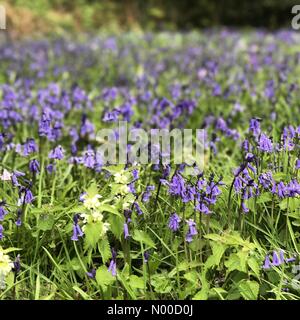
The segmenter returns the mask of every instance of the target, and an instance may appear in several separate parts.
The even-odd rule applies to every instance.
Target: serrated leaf
[[[98,194],[98,188],[96,183],[94,182],[92,182],[92,183],[87,190],[88,197],[92,198]]]
[[[103,263],[106,263],[111,257],[111,251],[109,241],[107,239],[103,239],[99,241],[98,245],[98,249],[101,255]]]
[[[85,235],[85,245],[94,249],[100,239],[103,226],[103,223],[100,221],[96,222],[86,224],[84,231]]]
[[[116,209],[116,207],[106,204],[101,204],[101,208],[100,206],[101,211],[106,212],[112,213],[120,217],[121,217],[121,216],[120,212]]]
[[[239,285],[238,287],[240,293],[245,300],[256,300],[258,296],[259,290],[259,285],[256,281],[252,281],[248,280],[247,281],[243,280]]]
[[[210,244],[212,248],[212,255],[210,255],[205,263],[205,267],[208,268],[219,265],[222,257],[226,249],[226,246],[223,244],[219,242],[212,242],[211,240]]]
[[[144,289],[144,279],[141,277],[139,277],[135,275],[131,275],[129,281],[129,283],[132,288],[139,289]]]
[[[141,230],[135,230],[134,232],[133,239],[138,242],[141,242],[145,244],[150,247],[154,248],[155,247],[155,243],[154,242],[149,235],[145,232]]]
[[[254,257],[250,257],[247,261],[248,265],[250,268],[254,273],[257,277],[258,279],[260,275],[260,266]]]
[[[272,201],[272,195],[270,193],[266,192],[264,193],[262,193],[256,201],[258,205],[259,204],[264,203]]]
[[[106,290],[107,286],[113,284],[116,278],[109,272],[106,266],[102,266],[98,268],[96,272],[96,280],[99,285],[105,290]]]
[[[45,231],[52,230],[54,223],[54,216],[51,214],[43,214],[45,215],[41,215],[38,221],[37,228],[40,230]]]
[[[121,217],[114,215],[109,215],[108,220],[110,224],[110,229],[115,236],[116,238],[120,240],[123,234],[124,218],[125,217]]]
[[[234,253],[230,255],[227,261],[225,261],[225,265],[227,269],[227,274],[228,274],[232,271],[237,270],[243,272],[247,272],[246,268],[244,263],[242,263],[240,258],[238,254]]]

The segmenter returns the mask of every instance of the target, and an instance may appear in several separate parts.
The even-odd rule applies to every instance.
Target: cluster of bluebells
[[[20,228],[27,209],[36,205],[37,197],[41,205],[46,205],[47,187],[53,183],[51,198],[55,195],[55,183],[63,172],[65,183],[70,176],[75,188],[83,182],[82,175],[94,178],[98,182],[112,179],[106,172],[102,156],[98,148],[97,132],[99,128],[115,127],[118,121],[127,121],[132,128],[155,129],[187,128],[196,123],[203,131],[205,152],[211,163],[235,154],[234,149],[242,152],[242,162],[232,173],[232,188],[241,201],[240,208],[245,213],[249,212],[248,201],[267,192],[281,200],[287,198],[297,198],[300,194],[300,185],[298,181],[300,166],[299,142],[300,138],[300,126],[284,123],[281,132],[273,136],[274,129],[267,125],[280,117],[277,104],[280,95],[293,112],[293,105],[297,102],[298,78],[291,73],[291,68],[299,65],[300,54],[291,55],[281,50],[283,46],[294,44],[299,45],[299,39],[289,32],[275,32],[269,35],[262,31],[252,34],[244,43],[240,33],[226,31],[209,34],[214,50],[203,41],[187,35],[184,42],[172,39],[169,51],[152,34],[121,39],[96,37],[87,39],[85,45],[69,40],[21,43],[17,46],[10,44],[0,48],[0,57],[3,62],[8,82],[0,85],[0,152],[3,190],[14,188],[15,194],[0,202],[0,240],[4,238],[8,217],[13,219],[14,227]],[[201,227],[197,225],[199,215],[213,215],[219,208],[218,201],[224,195],[222,177],[206,173],[218,171],[211,167],[197,176],[189,177],[185,175],[185,164],[176,167],[170,164],[156,164],[130,171],[126,165],[125,174],[117,176],[124,195],[134,195],[129,208],[122,207],[123,237],[126,241],[131,241],[131,234],[137,222],[148,220],[143,210],[154,211],[162,193],[173,200],[182,210],[189,208],[196,216],[186,218],[178,208],[176,212],[166,206],[167,215],[171,212],[167,227],[175,234],[183,233],[183,238],[189,243],[196,239]],[[294,260],[284,257],[284,252],[280,250],[265,258],[264,270]],[[77,241],[84,237],[85,230],[81,223],[82,215],[74,214],[72,222],[73,232],[70,240]],[[117,272],[117,252],[112,248],[112,256],[108,269],[114,277]],[[102,211],[92,209],[90,214],[93,221],[102,222]],[[100,206],[97,196],[87,201],[82,193],[79,201]],[[248,110],[262,104],[266,108],[262,111],[256,107],[255,112],[259,116],[270,119],[261,119]],[[269,70],[258,85],[256,78],[264,70]],[[95,279],[96,269],[92,268],[86,275]],[[144,263],[148,262],[149,254],[146,250],[143,257]],[[103,237],[109,228],[103,221]],[[15,269],[20,270],[20,260],[15,260]],[[114,131],[117,143],[121,133]],[[156,151],[161,159],[165,156],[160,150]],[[27,214],[29,227],[33,215]],[[279,179],[277,173],[285,173],[289,172]],[[68,190],[66,197],[73,194],[73,190]],[[239,150],[240,138],[245,134]],[[215,112],[210,111],[215,104]],[[128,143],[127,150],[133,147]],[[81,81],[74,82],[79,76]],[[217,106],[220,101],[221,111]]]
[[[271,267],[279,266],[283,264],[296,261],[296,259],[295,257],[285,258],[285,254],[284,250],[279,250],[279,252],[274,250],[272,256],[271,260],[270,258],[270,254],[266,255],[265,260],[263,265],[263,269],[267,270],[273,268]]]
[[[168,186],[168,191],[170,195],[181,199],[183,203],[192,203],[196,210],[202,213],[207,214],[211,213],[210,207],[217,203],[217,198],[221,195],[221,191],[220,186],[223,186],[222,178],[217,181],[214,181],[214,175],[210,175],[209,179],[205,179],[203,173],[198,175],[197,181],[193,183],[188,181],[184,178],[178,169],[171,178],[170,181],[163,179],[159,180],[165,185]]]

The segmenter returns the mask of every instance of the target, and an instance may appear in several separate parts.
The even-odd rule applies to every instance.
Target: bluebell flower
[[[17,211],[17,219],[15,223],[19,228],[22,224],[21,218],[22,214],[22,210],[19,208]]]
[[[6,204],[5,201],[1,201],[0,204],[0,221],[3,221],[5,216],[6,216],[8,212],[7,211],[5,208]]]
[[[269,256],[268,254],[265,258],[264,265],[263,264],[263,269],[270,269],[271,267],[271,265]]]
[[[27,140],[23,147],[23,154],[24,156],[28,156],[30,154],[38,151],[38,148],[36,144],[34,139],[27,139]]]
[[[151,196],[151,191],[154,191],[155,189],[155,187],[150,185],[151,186],[147,186],[146,189],[147,190],[143,193],[142,197],[142,201],[144,202],[148,202]]]
[[[60,160],[64,158],[64,149],[60,145],[56,147],[52,150],[50,152],[48,156],[51,159],[55,159]]]
[[[168,227],[174,232],[175,232],[179,229],[180,225],[181,219],[176,213],[173,213],[170,218],[169,221]]]
[[[75,214],[73,218],[73,234],[71,238],[71,240],[76,241],[78,241],[78,237],[82,237],[84,235],[79,225],[78,224],[79,218],[79,214]]]
[[[143,213],[143,212],[140,207],[138,203],[136,202],[134,202],[134,207],[138,215],[142,215]]]
[[[109,265],[108,271],[111,272],[112,275],[115,276],[117,275],[117,271],[116,267],[117,269],[116,260],[117,254],[115,250],[116,249],[112,249],[112,258]]]
[[[144,255],[144,263],[148,263],[150,255],[148,251],[145,251],[143,257]]]
[[[29,170],[33,173],[39,173],[40,167],[39,161],[35,159],[34,159],[30,161],[29,164]]]
[[[188,225],[188,231],[186,235],[186,238],[185,238],[187,242],[191,242],[193,241],[193,237],[198,234],[196,227],[196,224],[193,219],[190,219],[186,221]]]
[[[257,137],[261,132],[260,124],[260,120],[255,118],[250,120],[249,131],[253,133],[253,135]]]
[[[49,174],[52,174],[55,170],[55,165],[54,164],[50,164],[46,166],[46,169]]]
[[[264,134],[262,133],[260,136],[259,140],[259,144],[258,147],[261,151],[269,153],[273,152],[273,145],[271,139]]]
[[[89,278],[94,279],[95,279],[96,273],[96,269],[94,268],[92,268],[91,271],[90,271],[86,273]]]

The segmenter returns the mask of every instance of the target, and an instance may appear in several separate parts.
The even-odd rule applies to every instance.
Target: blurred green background
[[[274,29],[282,27],[289,27],[292,18],[291,9],[298,2],[293,0],[253,0],[249,1],[229,0],[192,0],[188,1],[176,0],[126,0],[122,1],[112,0],[103,1],[87,0],[7,0],[0,3],[6,7],[8,20],[9,31],[16,37],[36,33],[57,33],[82,31],[87,32],[96,31],[100,29],[115,32],[131,30],[137,31],[148,30],[187,30],[219,26],[242,27],[264,27],[270,29]]]

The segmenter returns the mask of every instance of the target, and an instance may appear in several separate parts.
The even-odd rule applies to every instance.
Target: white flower
[[[2,247],[0,247],[0,288],[4,289],[5,287],[5,278],[13,268],[13,262],[11,261],[9,256],[3,251]]]
[[[122,185],[119,190],[120,194],[122,195],[126,195],[129,191],[129,187],[126,185]]]
[[[129,179],[127,175],[125,170],[123,170],[115,174],[114,175],[114,179],[116,183],[125,184],[127,184],[129,181]]]
[[[2,176],[0,178],[2,181],[10,181],[12,176],[12,175],[8,170],[4,169],[3,172]]]
[[[94,195],[96,196],[90,197],[86,195],[83,196],[84,200],[83,204],[86,208],[91,209],[95,209],[99,207],[100,205],[100,203],[98,199],[102,198],[102,196],[98,194]]]

